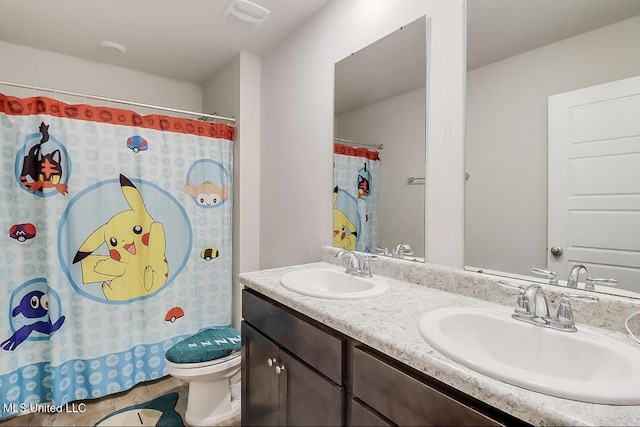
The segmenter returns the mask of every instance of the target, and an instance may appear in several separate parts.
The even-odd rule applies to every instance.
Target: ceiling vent
[[[257,27],[266,19],[270,12],[269,10],[250,1],[246,0],[233,0],[224,12],[224,18],[227,18],[240,21],[246,23],[251,24],[254,28]]]
[[[119,55],[126,53],[127,51],[126,47],[118,43],[110,41],[101,41],[100,44],[101,49],[106,52],[110,54]]]

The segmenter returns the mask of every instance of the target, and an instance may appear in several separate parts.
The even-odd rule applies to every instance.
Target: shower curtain
[[[0,239],[0,276],[3,296],[0,303],[0,384],[1,418],[46,402],[59,406],[78,399],[96,398],[131,388],[134,384],[166,375],[164,352],[178,341],[205,328],[231,325],[232,183],[233,169],[232,146],[235,129],[231,126],[158,115],[143,116],[128,110],[69,104],[45,97],[17,98],[0,94],[0,150],[3,164],[0,179],[0,215],[5,236]]]
[[[333,234],[333,245],[337,247],[372,253],[376,251],[378,239],[378,184],[380,165],[379,152],[357,147],[334,143],[334,155]]]

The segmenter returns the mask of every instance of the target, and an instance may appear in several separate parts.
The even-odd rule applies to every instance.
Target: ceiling
[[[271,11],[261,26],[254,28],[249,24],[223,18],[224,12],[231,0],[191,0],[187,2],[172,0],[59,0],[53,1],[31,0],[0,0],[0,40],[17,44],[158,75],[187,82],[202,84],[219,68],[241,51],[263,57],[331,0],[252,0]],[[125,55],[117,55],[102,51],[98,44],[104,40],[118,43],[128,48]]]
[[[241,51],[261,57],[267,54],[331,0],[252,0],[272,12],[258,28],[223,18],[223,12],[232,0],[191,0],[184,2],[173,0],[63,0],[50,1],[33,0],[0,0],[0,40],[8,42],[154,74],[201,85],[219,68]],[[468,42],[467,65],[472,69],[569,37],[640,14],[640,0],[467,0]],[[103,39],[127,46],[127,53],[119,56],[103,52],[98,45]]]

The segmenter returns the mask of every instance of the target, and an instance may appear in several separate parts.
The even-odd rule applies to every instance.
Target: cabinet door
[[[303,426],[336,426],[343,425],[344,412],[343,395],[343,390],[299,362],[285,351],[281,350],[280,355],[280,365],[285,367],[279,376],[280,392],[280,425]]]
[[[249,426],[278,426],[278,378],[275,372],[275,362],[269,367],[268,360],[275,360],[277,364],[279,350],[277,346],[251,327],[243,322],[241,327],[242,353],[242,377],[241,388],[242,392],[241,403],[242,407],[241,412],[242,424]]]

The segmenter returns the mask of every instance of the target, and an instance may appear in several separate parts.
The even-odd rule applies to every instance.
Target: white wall
[[[426,128],[425,123],[425,88],[420,88],[336,117],[336,136],[375,145],[384,143],[384,149],[380,151],[380,160],[378,216],[378,247],[393,249],[399,242],[406,242],[410,244],[415,256],[424,257],[425,219],[424,215],[425,199],[424,184],[408,185],[407,177],[425,177]]]
[[[252,55],[242,52],[230,61],[207,80],[203,86],[203,102],[205,112],[222,114],[237,117],[234,148],[233,231],[233,325],[239,328],[241,319],[241,286],[238,282],[238,274],[244,272],[258,270],[260,261],[259,246],[260,172],[260,59]]]
[[[528,275],[531,266],[545,267],[547,240],[547,99],[551,95],[634,76],[640,75],[640,20],[639,16],[470,71],[467,75],[466,155],[467,169],[471,176],[466,185],[465,261],[467,265]]]
[[[330,3],[262,61],[262,114],[261,181],[263,196],[260,204],[261,268],[318,261],[322,244],[331,244],[333,103],[334,83],[334,64],[341,59],[424,15],[431,17],[431,44],[428,59],[428,123],[427,184],[424,189],[427,195],[426,258],[432,262],[456,266],[463,266],[464,179],[463,108],[464,76],[464,2],[460,0],[343,0]]]
[[[187,110],[200,111],[202,107],[202,90],[199,85],[183,82],[123,68],[80,59],[69,56],[0,41],[0,56],[2,63],[0,70],[0,80],[108,97]],[[0,92],[14,96],[33,96],[34,92],[30,89],[21,89],[0,85]],[[83,103],[83,98],[65,96],[58,93],[55,98],[72,103]],[[112,107],[132,109],[143,114],[149,114],[148,110],[113,104]],[[94,105],[101,105],[96,101],[90,101]]]

